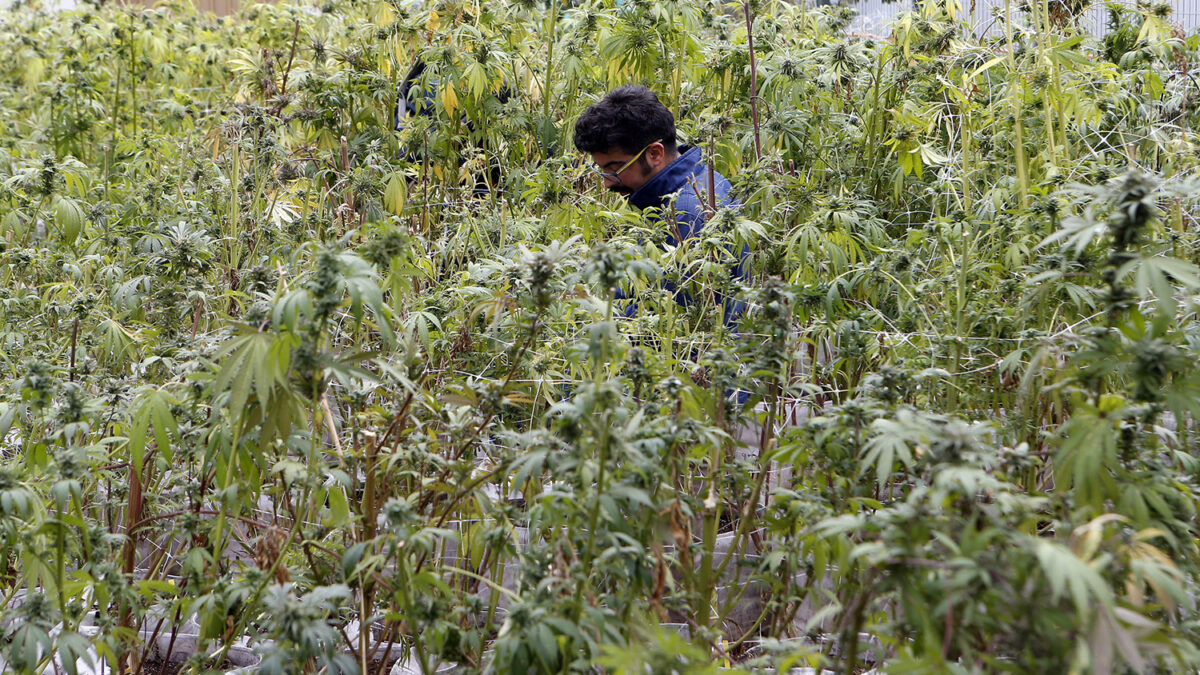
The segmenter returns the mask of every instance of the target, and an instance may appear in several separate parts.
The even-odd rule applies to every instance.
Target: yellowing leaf
[[[374,17],[375,23],[382,27],[390,25],[395,22],[395,13],[391,6],[387,3],[378,3]]]
[[[441,99],[447,114],[452,114],[458,105],[458,98],[453,86],[447,86],[442,89]]]
[[[46,70],[46,65],[45,60],[40,57],[35,56],[25,61],[24,70],[24,84],[31,90],[35,90],[44,77]]]
[[[387,181],[383,197],[384,205],[388,212],[394,215],[401,215],[405,207],[407,196],[407,184],[402,175],[398,173],[392,173]]]

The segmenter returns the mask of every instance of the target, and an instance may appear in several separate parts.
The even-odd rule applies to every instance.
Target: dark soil
[[[144,662],[142,666],[142,675],[177,675],[183,671],[187,661],[182,660],[173,662],[163,662],[159,657],[151,657]],[[224,660],[220,665],[207,667],[209,670],[230,671],[240,667],[228,660]],[[384,675],[387,671],[380,671]]]
[[[142,663],[142,673],[145,675],[177,675],[183,668],[185,662],[181,661],[170,663],[165,663],[157,658],[151,658]]]
[[[387,661],[379,660],[374,660],[368,663],[366,675],[388,675],[393,665],[398,659],[396,658],[392,658]]]

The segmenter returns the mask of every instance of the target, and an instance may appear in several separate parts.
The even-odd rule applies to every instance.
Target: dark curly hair
[[[677,143],[674,116],[650,89],[643,86],[628,85],[614,89],[596,103],[588,107],[576,122],[574,134],[574,145],[583,152],[607,152],[615,147],[632,155],[651,143],[661,140],[668,152],[675,152]]]

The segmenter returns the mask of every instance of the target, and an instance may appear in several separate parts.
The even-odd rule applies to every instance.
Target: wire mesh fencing
[[[890,33],[890,25],[901,13],[913,10],[918,6],[919,0],[849,0],[846,4],[858,10],[858,16],[850,26],[849,32],[884,36]],[[966,22],[979,37],[998,36],[1003,33],[1005,24],[1004,14],[1007,6],[1014,14],[1014,20],[1020,21],[1022,0],[989,0],[961,0]],[[1102,37],[1108,30],[1110,4],[1136,7],[1136,0],[1094,0],[1079,16],[1080,26],[1096,37]],[[1173,10],[1168,21],[1182,29],[1187,35],[1200,30],[1200,0],[1166,0]],[[818,4],[833,4],[831,1]]]

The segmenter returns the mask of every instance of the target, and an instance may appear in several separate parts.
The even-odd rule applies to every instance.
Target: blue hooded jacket
[[[656,174],[628,198],[631,205],[639,209],[654,208],[659,209],[658,219],[670,226],[666,242],[669,246],[677,246],[680,241],[694,236],[704,227],[706,216],[705,209],[708,202],[709,172],[707,165],[702,162],[700,148],[681,145],[679,157]],[[718,208],[737,206],[730,194],[731,186],[726,178],[714,170],[712,176],[715,203]],[[731,327],[744,309],[742,302],[724,301],[724,324]],[[750,276],[747,261],[748,249],[742,250],[738,267],[731,273],[747,283]],[[683,305],[691,304],[691,299],[686,293],[677,291],[673,284],[666,282],[663,287],[675,293],[676,300]]]

